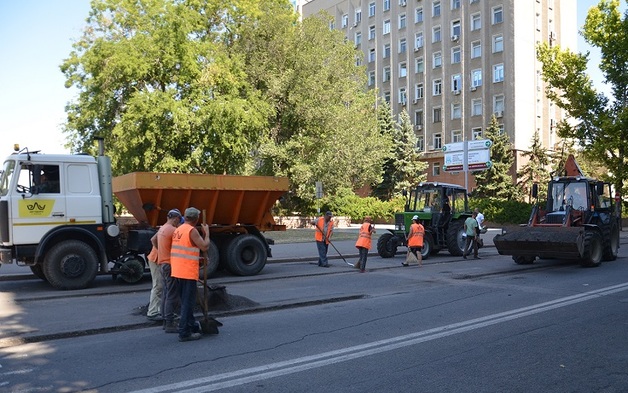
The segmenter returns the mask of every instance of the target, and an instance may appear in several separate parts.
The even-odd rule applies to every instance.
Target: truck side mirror
[[[604,193],[604,182],[600,181],[599,180],[596,184],[596,189],[597,195],[603,195]]]
[[[532,186],[532,196],[533,198],[537,198],[538,196],[538,184],[536,183],[535,182]]]

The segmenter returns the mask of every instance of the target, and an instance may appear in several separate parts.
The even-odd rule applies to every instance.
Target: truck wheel
[[[516,264],[523,265],[527,265],[531,264],[535,261],[536,257],[532,256],[524,256],[518,255],[520,256],[513,256],[512,258]]]
[[[121,262],[121,265],[118,273],[121,279],[125,282],[131,284],[139,282],[143,278],[144,274],[144,263],[135,256],[131,256]]]
[[[96,253],[90,246],[83,242],[75,240],[67,240],[60,243],[51,248],[46,255],[44,260],[43,271],[47,280],[54,288],[68,290],[80,289],[88,286],[94,279],[98,270],[98,259]]]
[[[425,233],[424,236],[423,243],[423,247],[421,250],[422,259],[425,260],[429,258],[429,256],[434,254],[434,243],[432,235],[429,233]]]
[[[600,234],[594,231],[588,231],[585,233],[584,246],[584,257],[581,262],[581,265],[585,267],[598,267],[601,263],[603,252],[603,242]]]
[[[30,268],[33,274],[37,277],[45,281],[47,281],[47,280],[43,271],[43,268],[41,263],[38,263],[38,264],[30,266]]]
[[[235,237],[229,244],[227,251],[227,261],[229,270],[236,275],[245,276],[257,275],[264,268],[267,258],[266,247],[262,240],[253,235],[246,234]]]
[[[617,225],[612,224],[609,231],[609,226],[604,233],[605,244],[603,258],[604,261],[612,261],[616,260],[618,255],[619,241],[619,231]]]
[[[464,237],[462,236],[464,232],[464,220],[456,220],[450,222],[447,232],[447,245],[449,253],[454,256],[462,256],[464,251],[465,241]]]
[[[216,271],[220,263],[220,258],[218,246],[212,241],[210,241],[209,248],[207,252],[209,260],[207,264],[207,277],[211,277]],[[204,266],[199,267],[199,279],[204,280],[204,271],[203,273]]]
[[[396,237],[391,233],[383,233],[379,238],[377,244],[377,250],[380,257],[385,258],[392,258],[396,254],[398,245]]]

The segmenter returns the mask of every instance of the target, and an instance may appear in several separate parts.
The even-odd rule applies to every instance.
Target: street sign
[[[465,174],[465,188],[468,189],[468,171],[478,171],[490,169],[492,165],[490,158],[490,147],[493,141],[486,139],[460,142],[447,144],[442,148],[444,155],[443,171],[448,172],[458,172],[463,171]]]
[[[323,185],[321,181],[317,181],[315,182],[316,192],[316,198],[319,199],[323,198]]]

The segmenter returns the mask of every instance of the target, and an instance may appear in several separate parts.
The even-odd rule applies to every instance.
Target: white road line
[[[290,374],[311,369],[330,365],[401,348],[513,320],[559,308],[591,300],[616,293],[628,290],[628,282],[588,292],[534,305],[457,323],[405,335],[318,354],[265,365],[172,384],[139,390],[129,393],[149,393],[172,392],[199,393],[207,392]]]

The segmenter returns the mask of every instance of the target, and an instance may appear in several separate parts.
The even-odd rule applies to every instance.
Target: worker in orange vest
[[[368,253],[371,248],[372,242],[372,234],[376,232],[374,228],[372,217],[366,216],[360,228],[359,233],[358,239],[355,245],[358,250],[359,254],[359,258],[354,267],[359,268],[361,273],[364,273],[367,259]]]
[[[333,231],[334,224],[331,211],[327,211],[324,216],[312,221],[311,224],[315,226],[315,239],[319,256],[318,262],[318,266],[323,267],[329,267],[327,256],[328,248]]]
[[[422,260],[421,249],[423,245],[425,231],[423,225],[421,224],[417,215],[412,217],[413,223],[411,224],[407,240],[407,244],[409,249],[417,258],[420,267],[422,265]],[[409,266],[405,261],[401,264],[404,266]]]
[[[181,303],[181,314],[178,328],[179,334],[179,341],[187,341],[201,339],[200,326],[194,319],[193,311],[196,303],[197,287],[197,282],[199,275],[200,252],[208,250],[210,244],[208,224],[200,224],[204,233],[202,237],[196,227],[199,217],[200,211],[193,206],[184,211],[184,223],[175,229],[172,238],[171,255],[170,259],[171,269],[171,275],[177,279]]]

